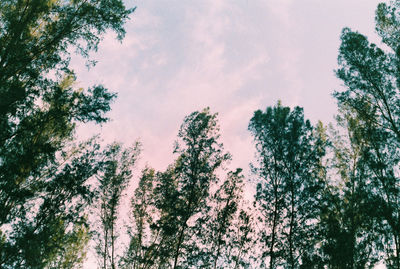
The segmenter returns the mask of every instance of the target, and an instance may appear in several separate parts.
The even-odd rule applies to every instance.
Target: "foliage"
[[[340,105],[350,107],[354,113],[354,117],[358,119],[363,127],[364,132],[361,132],[364,145],[363,162],[368,170],[367,175],[370,180],[371,188],[369,192],[373,197],[377,209],[382,219],[380,223],[386,227],[385,233],[381,234],[387,255],[387,265],[396,268],[400,268],[399,220],[399,179],[398,168],[399,164],[400,118],[399,102],[400,98],[399,83],[399,64],[398,44],[396,40],[398,33],[398,2],[394,1],[391,5],[379,4],[376,15],[377,30],[383,40],[389,47],[385,50],[369,42],[366,37],[349,29],[344,29],[342,36],[342,42],[339,52],[339,63],[340,67],[337,71],[337,76],[345,83],[346,91],[334,93]]]
[[[163,173],[147,167],[143,169],[135,190],[127,189],[132,196],[128,233],[130,241],[122,257],[118,257],[120,224],[118,220],[119,207],[132,177],[132,169],[138,158],[140,146],[137,142],[131,149],[114,142],[102,151],[96,137],[81,143],[74,142],[76,126],[85,122],[107,123],[105,115],[116,95],[99,85],[86,89],[77,88],[75,75],[69,66],[72,51],[86,57],[90,66],[89,53],[96,50],[106,31],[113,30],[120,41],[124,35],[123,25],[134,10],[125,8],[121,0],[2,0],[0,4],[0,268],[80,268],[84,262],[90,240],[95,240],[101,268],[240,268],[371,268],[384,259],[387,268],[400,268],[400,1],[379,4],[376,13],[376,30],[385,46],[381,47],[369,42],[366,36],[346,28],[342,31],[336,76],[344,82],[345,90],[333,93],[339,105],[336,127],[329,137],[321,121],[314,127],[304,116],[302,107],[291,109],[278,104],[263,111],[256,110],[248,126],[256,146],[256,162],[250,166],[257,181],[254,208],[249,207],[245,200],[246,181],[240,168],[229,172],[224,169],[231,157],[221,143],[217,114],[212,114],[208,108],[191,113],[182,122],[174,148],[175,159]],[[89,210],[93,205],[97,206],[98,220],[95,233],[90,230],[89,223],[93,223]]]
[[[234,172],[230,172],[224,182],[220,182],[216,172],[231,156],[223,151],[223,145],[218,142],[219,136],[219,129],[216,119],[216,114],[211,114],[207,108],[200,112],[194,112],[185,118],[178,134],[179,139],[175,145],[175,153],[179,154],[175,163],[164,172],[156,173],[153,169],[147,168],[143,171],[132,202],[132,214],[133,224],[130,232],[131,240],[122,262],[122,268],[229,268],[235,268],[245,264],[244,259],[249,250],[249,246],[251,227],[251,216],[240,206],[242,198],[243,178],[240,174],[241,168]]]
[[[365,160],[366,146],[364,131],[360,119],[356,118],[353,111],[348,107],[341,107],[340,113],[337,117],[338,130],[332,128],[331,143],[332,156],[331,161],[331,168],[334,172],[335,177],[331,178],[330,186],[325,190],[320,221],[323,258],[324,264],[332,268],[371,268],[381,259],[382,248],[380,240],[383,231],[380,222],[380,216],[376,210],[379,206],[374,196],[373,186],[370,181],[371,175]]]
[[[98,254],[101,258],[101,268],[105,269],[110,268],[115,269],[117,265],[115,248],[118,235],[117,226],[118,208],[121,201],[122,193],[127,186],[132,175],[132,169],[138,157],[140,149],[140,145],[138,142],[133,148],[123,149],[121,145],[117,143],[113,143],[106,148],[102,154],[101,167],[98,174],[99,180],[99,190],[98,201],[99,219],[101,224],[98,231],[97,250]]]
[[[228,173],[227,178],[219,185],[217,190],[209,199],[208,204],[210,208],[206,216],[199,224],[206,228],[197,227],[197,230],[202,232],[197,234],[196,240],[201,242],[202,248],[200,260],[204,268],[229,268],[246,267],[250,265],[247,255],[250,249],[252,239],[250,234],[252,231],[252,217],[249,210],[244,207],[243,202],[243,191],[244,185],[242,169],[237,169],[236,171]]]
[[[279,103],[274,107],[268,107],[265,112],[257,110],[250,122],[249,129],[253,134],[257,152],[257,166],[253,166],[254,173],[260,177],[255,198],[256,204],[260,207],[259,216],[259,221],[263,226],[258,237],[262,245],[261,266],[266,268],[265,259],[269,258],[269,269],[285,264],[289,268],[299,268],[303,257],[313,250],[315,225],[318,215],[318,205],[320,201],[323,182],[319,176],[321,159],[325,153],[318,137],[313,137],[313,128],[309,122],[304,120],[302,108],[297,107],[292,111]]]
[[[51,0],[6,0],[0,2],[0,228],[2,236],[0,248],[0,262],[3,268],[42,268],[51,266],[56,261],[67,260],[72,261],[72,252],[65,252],[67,245],[84,247],[86,238],[81,233],[80,227],[86,222],[85,209],[92,201],[94,194],[92,189],[86,182],[99,171],[98,161],[100,153],[98,144],[93,140],[74,146],[73,141],[76,124],[82,122],[94,122],[101,123],[107,120],[104,115],[110,108],[110,103],[115,96],[100,85],[92,87],[87,90],[77,89],[74,84],[75,78],[73,71],[69,69],[70,51],[75,48],[77,52],[86,57],[90,51],[95,50],[106,30],[110,29],[116,32],[119,39],[124,36],[123,24],[133,10],[125,8],[122,1],[116,0],[55,1]],[[76,251],[76,262],[81,263],[81,252]],[[79,243],[72,240],[84,240]]]

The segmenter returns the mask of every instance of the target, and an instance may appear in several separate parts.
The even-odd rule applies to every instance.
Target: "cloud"
[[[284,0],[274,1],[270,0],[265,2],[266,6],[266,9],[271,13],[278,19],[280,23],[284,24],[287,27],[292,27],[294,23],[292,19],[293,17],[291,14],[291,10],[293,2],[293,0]]]
[[[298,1],[292,0],[235,0],[165,1],[147,0],[133,2],[138,7],[126,27],[127,33],[122,43],[115,41],[112,33],[107,34],[95,57],[100,62],[88,72],[77,59],[73,61],[81,87],[103,82],[110,90],[118,92],[118,98],[109,115],[113,120],[101,128],[90,126],[81,129],[80,136],[101,132],[106,141],[118,140],[130,144],[138,138],[142,141],[144,149],[141,161],[161,170],[173,161],[172,146],[184,117],[194,111],[210,106],[212,112],[218,112],[221,126],[222,138],[226,149],[233,154],[232,167],[247,168],[254,152],[251,135],[246,129],[254,111],[275,104],[280,98],[285,106],[305,106],[305,112],[313,111],[313,118],[330,118],[335,104],[330,95],[332,90],[339,87],[339,82],[333,79],[332,69],[336,63],[337,47],[339,43],[338,32],[341,27],[351,26],[355,29],[371,28],[375,3],[362,0],[325,2],[313,0]]]
[[[96,83],[103,83],[112,90],[117,90],[119,97],[110,114],[113,121],[100,130],[108,140],[114,138],[128,142],[140,136],[144,146],[144,154],[150,157],[149,163],[155,162],[157,168],[165,167],[171,161],[171,154],[166,153],[170,149],[180,124],[185,115],[208,106],[229,120],[224,136],[241,145],[233,154],[242,156],[240,149],[253,147],[248,143],[250,135],[247,131],[247,124],[254,110],[276,102],[280,94],[287,94],[290,88],[289,102],[296,103],[302,87],[297,71],[299,50],[295,50],[290,36],[286,34],[292,26],[290,13],[291,1],[283,1],[273,5],[271,0],[266,4],[241,1],[234,3],[230,1],[208,1],[187,2],[169,2],[169,8],[157,1],[149,1],[141,3],[127,27],[127,36],[121,45],[113,39],[112,33],[107,35],[97,57],[99,63],[94,69],[85,74],[85,78]],[[282,34],[277,41],[272,23],[277,21],[280,25]],[[274,85],[277,77],[288,87],[279,92],[274,92],[278,87]],[[254,19],[252,13],[269,14],[273,17],[266,20],[261,17]],[[241,165],[248,166],[247,161]]]

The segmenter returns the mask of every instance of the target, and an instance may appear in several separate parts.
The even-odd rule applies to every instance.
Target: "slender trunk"
[[[158,230],[156,236],[155,236],[153,241],[150,245],[150,246],[143,255],[143,260],[144,266],[143,264],[142,269],[146,269],[148,267],[146,266],[151,266],[151,262],[155,253],[156,255],[160,247],[162,247],[162,245],[165,239],[165,236],[163,237],[162,238],[155,248],[154,245],[155,245],[159,235],[160,235],[160,230]]]
[[[394,235],[396,251],[396,268],[399,269],[400,269],[400,256],[399,243],[399,239],[397,235]]]
[[[135,268],[139,267],[136,265],[138,260],[141,259],[142,255],[141,251],[142,243],[142,232],[143,232],[142,228],[139,228],[138,237],[138,244],[137,242],[135,253],[134,268]],[[138,226],[141,227],[141,226],[142,225]]]
[[[176,269],[177,267],[179,254],[181,246],[183,242],[184,234],[185,231],[187,226],[186,221],[185,221],[179,236],[176,250],[174,257],[174,262],[173,269]]]
[[[220,245],[221,235],[221,231],[219,231],[219,234],[217,238],[217,244],[218,244],[217,248],[217,252],[215,257],[214,258],[214,264],[213,268],[216,269],[217,265],[217,262],[219,257],[221,244]]]
[[[270,269],[273,269],[275,265],[274,264],[275,260],[274,253],[274,246],[276,238],[276,230],[278,214],[278,196],[276,187],[274,191],[275,200],[273,217],[272,236],[271,241],[270,252],[269,250],[270,258]]]
[[[400,267],[400,250],[399,233],[399,227],[398,223],[399,219],[399,211],[397,211],[396,225],[395,234],[396,252],[396,257],[397,269],[399,269]],[[397,199],[396,199],[397,201],[399,200]]]
[[[217,265],[217,263],[220,251],[220,244],[218,244],[217,252],[215,257],[214,260],[214,264],[213,268],[216,269]],[[220,239],[218,238],[217,240],[219,241]]]
[[[240,262],[243,246],[243,244],[241,244],[241,246],[239,250],[238,254],[236,258],[234,269],[240,268],[239,267],[239,260]]]
[[[105,234],[104,239],[104,246],[103,267],[105,269],[107,268],[107,248],[108,234],[106,226],[104,230]]]
[[[293,187],[292,185],[291,192],[291,213],[290,222],[289,241],[289,249],[290,253],[289,254],[290,264],[292,269],[295,268],[294,262],[294,254],[293,256],[294,248],[293,244],[294,222],[294,214],[295,216],[294,208],[295,204],[294,197],[294,192]]]
[[[224,211],[223,217],[221,221],[221,225],[219,228],[217,239],[217,251],[216,255],[214,259],[214,264],[213,268],[216,269],[217,265],[217,262],[220,254],[221,248],[221,246],[222,230],[227,227],[223,227],[227,225],[227,219],[228,217],[226,211]],[[225,207],[222,209],[227,209],[232,198],[232,195],[233,191],[231,188],[229,195],[229,199],[226,200]]]
[[[243,239],[241,242],[237,257],[236,258],[234,269],[237,269],[239,266],[239,262],[241,258],[242,253],[245,241],[244,240],[246,239]],[[247,232],[241,237],[243,238],[247,238],[247,236],[248,232]]]
[[[114,225],[115,224],[111,223],[111,265],[112,269],[115,269],[114,254],[114,238],[115,240],[114,233]]]
[[[350,268],[352,269],[354,268],[355,260],[354,262],[355,256],[356,234],[355,231],[356,231],[355,222],[354,217],[355,219],[355,211],[354,204],[355,204],[353,196],[354,196],[356,191],[355,188],[355,184],[356,183],[352,182],[352,187],[351,192],[352,190],[351,197],[350,211],[351,213],[351,226],[350,233],[351,238],[350,255]],[[355,177],[355,170],[356,168],[354,166],[353,171],[353,180]],[[354,165],[356,163],[355,159],[354,161]]]
[[[353,226],[350,231],[351,235],[350,234],[351,238],[350,253],[350,261],[349,268],[353,269],[354,267],[355,269],[355,245],[356,241],[355,230]]]

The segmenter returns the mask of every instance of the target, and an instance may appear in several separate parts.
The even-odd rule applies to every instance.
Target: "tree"
[[[258,165],[253,167],[254,173],[260,177],[255,198],[260,210],[259,222],[263,225],[259,239],[263,245],[261,256],[262,262],[261,266],[267,267],[264,259],[269,258],[269,268],[274,268],[283,263],[289,268],[298,268],[301,264],[302,257],[312,250],[314,246],[314,237],[315,225],[318,215],[318,205],[323,184],[319,174],[321,159],[324,154],[324,149],[320,146],[321,142],[313,134],[313,128],[309,122],[304,120],[302,108],[296,107],[292,112],[289,107],[284,107],[279,103],[274,107],[268,107],[265,112],[259,110],[254,113],[249,125],[249,129],[252,133],[256,144]]]
[[[103,269],[111,268],[115,269],[117,264],[115,251],[116,241],[118,234],[116,222],[118,215],[118,208],[121,201],[122,193],[127,186],[132,175],[132,169],[138,157],[140,145],[138,142],[134,147],[123,150],[122,146],[117,143],[113,143],[106,148],[103,154],[104,158],[101,162],[102,164],[98,175],[100,184],[99,189],[99,201],[98,201],[100,225],[99,234],[99,238],[97,247],[97,251],[102,260],[101,265]]]
[[[88,244],[90,239],[90,233],[89,228],[84,224],[79,225],[75,225],[74,229],[70,236],[64,239],[62,252],[56,256],[54,260],[50,262],[48,268],[61,269],[66,269],[81,268],[84,262],[86,257]]]
[[[354,112],[348,107],[341,107],[337,118],[338,130],[332,130],[331,141],[332,158],[331,163],[331,177],[329,186],[324,193],[320,221],[323,257],[324,263],[329,268],[371,268],[380,260],[382,251],[380,240],[382,229],[380,217],[376,210],[379,206],[374,197],[373,185],[370,180],[371,174],[365,159],[366,145],[363,123],[355,117]]]
[[[399,102],[400,98],[399,83],[399,45],[397,37],[399,33],[399,1],[392,1],[390,5],[379,4],[376,14],[376,23],[377,31],[388,48],[382,49],[368,41],[366,37],[347,28],[343,30],[341,38],[342,42],[339,51],[339,68],[336,75],[344,82],[346,89],[342,92],[336,92],[335,95],[339,103],[349,107],[355,111],[356,116],[363,124],[365,131],[363,135],[366,146],[364,159],[371,174],[370,177],[373,188],[374,198],[379,206],[377,208],[384,219],[383,223],[386,227],[386,233],[381,235],[384,236],[387,255],[387,265],[393,268],[400,268],[400,229],[399,202],[400,196],[398,166],[399,166],[400,120]]]
[[[17,217],[8,225],[9,229],[5,234],[5,239],[0,249],[3,268],[43,268],[50,264],[58,256],[63,254],[66,247],[63,243],[71,243],[71,240],[80,238],[74,234],[80,230],[71,229],[71,225],[85,225],[87,212],[85,208],[93,198],[94,194],[92,188],[86,183],[99,169],[97,160],[100,155],[97,145],[91,140],[74,148],[74,157],[65,156],[63,166],[58,162],[48,167],[42,175],[43,181],[28,180],[23,186],[28,187],[34,190],[38,189],[42,192],[36,193],[37,197],[31,195],[23,207],[19,207],[13,215]]]
[[[63,252],[62,242],[70,242],[73,234],[79,233],[79,229],[70,229],[71,225],[85,222],[85,207],[90,203],[94,194],[90,186],[86,184],[91,177],[97,173],[99,167],[96,162],[99,158],[98,144],[93,141],[74,146],[73,141],[76,124],[89,121],[101,123],[108,119],[103,114],[108,111],[115,94],[109,93],[103,86],[95,86],[85,91],[74,86],[75,77],[69,67],[70,51],[74,48],[83,56],[96,49],[106,30],[110,29],[115,31],[119,40],[124,36],[123,24],[134,10],[125,8],[121,0],[80,1],[22,0],[7,0],[0,3],[0,227],[2,238],[0,248],[0,262],[4,268],[42,268],[48,266],[55,256]]]
[[[226,161],[230,159],[230,155],[223,152],[223,146],[219,141],[219,129],[215,114],[211,114],[208,108],[200,112],[196,111],[185,118],[178,134],[178,140],[175,145],[174,153],[178,154],[177,160],[164,172],[155,173],[152,169],[144,169],[132,203],[133,225],[131,233],[131,241],[125,256],[123,264],[126,268],[197,268],[203,266],[201,263],[204,251],[199,241],[210,242],[202,238],[205,228],[202,224],[207,220],[210,207],[208,203],[210,196],[210,186],[218,181],[216,171]],[[232,174],[231,178],[239,179]]]
[[[138,269],[151,268],[156,264],[160,265],[163,263],[159,249],[161,245],[159,241],[160,231],[154,224],[154,219],[159,215],[155,207],[155,196],[156,173],[154,169],[146,167],[142,172],[138,185],[131,200],[131,220],[132,224],[129,228],[128,233],[130,238],[130,242],[121,261],[121,267],[124,268]]]
[[[235,268],[249,266],[249,260],[247,256],[251,242],[252,224],[252,218],[248,208],[244,208],[243,197],[243,192],[244,184],[243,180],[242,169],[229,172],[226,179],[217,186],[213,187],[218,189],[209,199],[208,203],[209,209],[205,219],[198,223],[207,228],[198,227],[197,230],[202,232],[196,238],[203,246],[201,250],[201,262],[204,268]]]
[[[190,245],[187,240],[196,233],[193,229],[196,225],[190,223],[203,220],[200,215],[207,209],[206,201],[210,193],[210,185],[217,181],[216,170],[226,161],[230,159],[230,155],[223,152],[223,145],[219,141],[219,127],[216,118],[217,114],[211,114],[208,108],[200,112],[194,112],[185,118],[178,134],[178,140],[175,145],[174,153],[179,154],[174,170],[176,175],[177,183],[178,198],[176,202],[179,207],[176,220],[178,227],[173,255],[173,268],[179,268],[185,264],[185,266],[196,266],[197,259],[193,254],[191,259],[191,254],[196,253],[197,249],[196,242],[192,241]]]
[[[207,253],[209,255],[203,255],[206,257],[207,261],[214,269],[222,262],[226,268],[229,262],[223,258],[229,258],[223,253],[228,247],[231,241],[229,230],[232,226],[232,222],[238,209],[243,190],[243,176],[240,175],[242,169],[239,169],[234,172],[229,173],[228,177],[222,185],[216,192],[212,200],[215,204],[211,210],[210,218],[207,224],[210,235],[204,238],[208,246]]]

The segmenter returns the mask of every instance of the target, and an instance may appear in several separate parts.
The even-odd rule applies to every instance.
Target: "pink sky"
[[[172,145],[184,116],[210,105],[211,111],[218,112],[226,148],[234,155],[233,165],[245,167],[253,155],[253,149],[247,127],[253,112],[275,104],[280,98],[284,105],[305,107],[305,115],[315,123],[319,119],[326,123],[330,122],[337,108],[331,95],[334,89],[340,89],[340,82],[334,76],[340,32],[345,25],[370,36],[374,35],[374,10],[379,1],[365,0],[337,0],[333,1],[311,0],[271,0],[265,1],[243,0],[156,1],[128,1],[127,6],[138,6],[136,11],[126,26],[127,34],[121,45],[112,34],[107,35],[94,58],[100,62],[87,72],[81,60],[75,58],[74,65],[81,86],[101,83],[119,95],[109,114],[112,120],[101,128],[85,127],[83,133],[87,135],[101,132],[106,141],[118,140],[128,144],[139,138],[145,147],[141,159],[158,169],[164,169],[172,160]]]
[[[100,132],[107,143],[116,140],[129,145],[139,138],[143,145],[140,167],[147,163],[154,168],[162,170],[173,161],[172,148],[179,127],[185,115],[208,106],[219,115],[222,137],[225,147],[233,156],[232,168],[241,167],[248,171],[248,165],[255,153],[247,127],[254,111],[276,104],[277,100],[282,100],[283,105],[304,107],[306,116],[314,123],[320,119],[326,124],[331,121],[336,110],[336,104],[331,94],[342,87],[339,80],[334,77],[341,29],[347,26],[369,36],[371,40],[376,40],[373,21],[375,8],[380,1],[370,0],[215,0],[166,1],[144,0],[140,1],[127,1],[127,6],[138,6],[136,11],[126,26],[126,36],[122,43],[115,41],[112,34],[106,36],[97,54],[92,55],[99,63],[88,72],[81,60],[74,59],[73,64],[81,87],[101,83],[119,95],[109,115],[113,120],[102,127],[87,126],[80,129],[79,136],[84,137]]]

